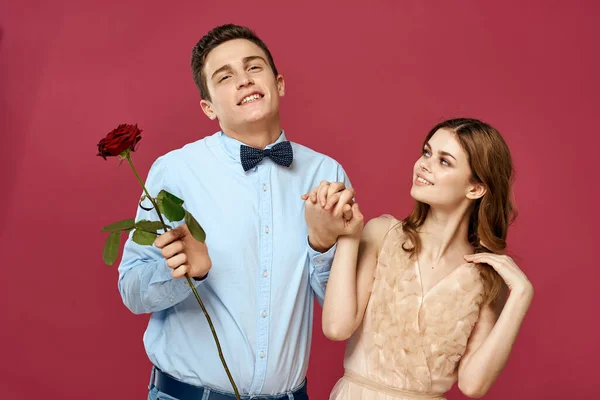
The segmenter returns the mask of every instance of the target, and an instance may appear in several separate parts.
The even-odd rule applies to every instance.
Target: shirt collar
[[[240,163],[240,146],[245,144],[225,134],[224,132],[220,131],[219,136],[221,143],[222,147],[226,155]],[[276,141],[266,146],[265,149],[270,148],[276,144],[281,142],[286,141],[285,132],[282,130],[280,135]]]

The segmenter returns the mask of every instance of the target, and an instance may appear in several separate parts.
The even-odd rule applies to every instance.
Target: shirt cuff
[[[199,278],[193,277],[192,279],[195,281],[199,282],[203,281],[208,277],[209,273],[208,271],[203,277]]]
[[[322,270],[323,269],[328,269],[331,267],[336,251],[337,246],[337,242],[328,250],[324,253],[321,253],[312,248],[312,247],[307,236],[308,253],[311,264],[315,266],[315,268]]]

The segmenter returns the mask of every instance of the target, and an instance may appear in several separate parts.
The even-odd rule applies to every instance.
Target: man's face
[[[206,115],[212,119],[217,118],[223,130],[229,129],[237,131],[250,124],[258,122],[267,122],[278,117],[279,107],[279,97],[284,95],[284,80],[282,76],[275,76],[268,62],[265,52],[258,46],[252,42],[244,39],[234,39],[221,44],[212,50],[206,58],[203,72],[211,99],[201,101],[201,106]]]

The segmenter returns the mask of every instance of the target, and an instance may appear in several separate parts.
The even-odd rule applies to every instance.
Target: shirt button
[[[265,354],[262,350],[259,355],[261,357],[259,358],[264,358],[265,356]]]
[[[322,259],[318,258],[317,260],[316,258],[316,263],[318,264],[322,264],[323,263]]]
[[[267,191],[267,185],[266,184],[262,186],[263,191]]]
[[[264,278],[265,277],[268,277],[269,273],[268,275],[268,271],[265,270],[263,273]]]
[[[268,226],[265,228],[265,232],[268,233],[269,233],[270,230]]]
[[[261,317],[266,317],[267,316],[267,312],[266,311],[262,311],[261,315],[263,316]]]
[[[184,281],[184,286],[188,287],[189,285],[190,284],[186,281],[185,283]]]
[[[174,302],[174,298],[170,298],[170,302],[173,303]]]

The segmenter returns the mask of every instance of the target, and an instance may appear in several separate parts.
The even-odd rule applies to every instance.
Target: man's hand
[[[192,278],[201,278],[205,277],[212,265],[205,243],[200,242],[193,237],[185,224],[183,224],[159,236],[154,243],[157,248],[162,249],[162,254],[167,260],[167,266],[172,269],[171,275],[175,278],[179,278],[184,277],[186,273]]]
[[[322,181],[319,186],[315,188],[310,192],[301,197],[305,202],[305,217],[308,227],[310,245],[316,250],[320,252],[325,252],[335,244],[339,236],[349,234],[348,223],[352,218],[353,214],[353,198],[355,194],[354,189],[350,188],[346,188],[344,184],[340,182],[330,183],[326,181]]]

